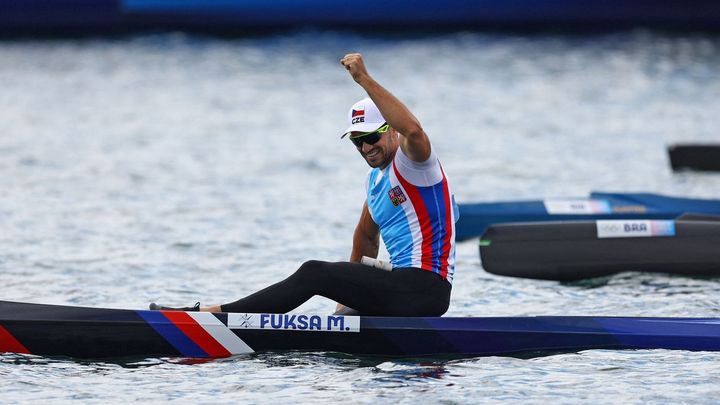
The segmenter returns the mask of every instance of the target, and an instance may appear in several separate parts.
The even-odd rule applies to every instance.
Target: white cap
[[[349,127],[341,137],[342,138],[352,132],[371,132],[381,127],[386,121],[382,116],[379,110],[370,98],[364,98],[353,105],[348,113],[348,121]]]

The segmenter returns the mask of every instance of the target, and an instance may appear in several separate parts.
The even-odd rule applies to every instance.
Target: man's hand
[[[357,83],[361,83],[361,81],[369,76],[369,75],[365,67],[363,59],[361,53],[352,53],[344,56],[340,61],[340,62],[348,71],[352,77]]]

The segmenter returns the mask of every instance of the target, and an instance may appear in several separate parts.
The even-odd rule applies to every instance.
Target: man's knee
[[[327,264],[327,262],[316,260],[308,260],[301,265],[296,272],[296,275],[303,277],[307,277],[316,274],[321,271],[323,267]]]

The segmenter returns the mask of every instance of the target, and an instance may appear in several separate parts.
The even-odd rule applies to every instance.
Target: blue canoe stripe
[[[209,357],[207,353],[196,344],[188,337],[176,326],[159,311],[137,311],[138,314],[157,332],[164,338],[184,356],[201,358],[205,357]]]

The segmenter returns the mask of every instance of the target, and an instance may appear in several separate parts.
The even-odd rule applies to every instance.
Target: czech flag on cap
[[[354,104],[348,112],[348,127],[344,134],[341,137],[341,138],[352,132],[370,132],[375,130],[385,124],[386,120],[382,116],[376,105],[372,101],[370,98],[364,98]]]

